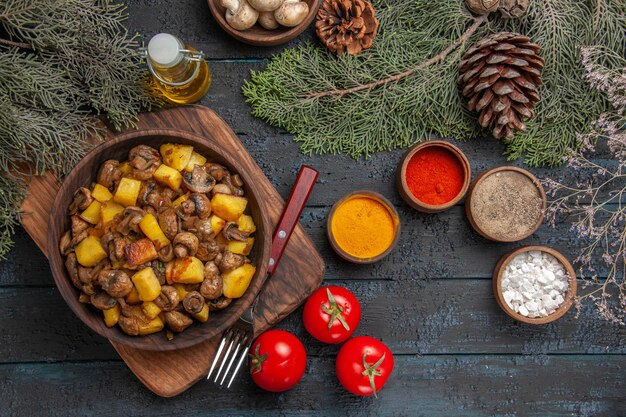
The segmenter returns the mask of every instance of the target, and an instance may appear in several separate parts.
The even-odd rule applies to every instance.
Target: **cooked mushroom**
[[[189,256],[193,256],[197,253],[199,242],[198,238],[193,233],[187,232],[182,232],[177,234],[173,242],[174,250],[174,254],[179,258],[183,258]]]
[[[195,202],[191,199],[188,198],[180,204],[179,214],[180,212],[182,218],[186,218],[189,216],[194,214],[196,210]]]
[[[64,255],[68,255],[73,249],[73,246],[71,240],[71,235],[69,230],[62,235],[62,236],[59,242],[59,248],[60,252]]]
[[[222,0],[221,3],[222,7],[226,8],[225,17],[230,26],[237,30],[246,30],[252,27],[256,22],[258,18],[259,12],[257,11],[248,4],[247,0]]]
[[[95,294],[96,290],[96,289],[92,283],[83,285],[82,290],[84,293],[90,295],[90,296]]]
[[[189,201],[193,201],[195,208],[195,214],[201,219],[209,217],[211,213],[211,205],[210,201],[206,195],[198,193],[194,193],[189,196]]]
[[[121,315],[119,318],[118,323],[121,329],[128,335],[135,336],[139,334],[140,325],[140,321],[136,317],[132,317]]]
[[[133,175],[135,179],[146,180],[152,178],[152,175],[161,163],[159,151],[149,146],[141,144],[135,147],[130,150],[128,155],[130,164],[134,169]]]
[[[234,193],[233,192],[231,188],[226,184],[216,184],[212,191],[213,195],[217,193],[230,195]]]
[[[235,185],[232,178],[234,178],[230,175],[226,175],[222,180],[222,184],[227,185],[230,189],[232,194],[239,196],[243,196],[245,194],[244,193],[243,189]]]
[[[179,303],[179,297],[178,293],[174,287],[167,285],[161,286],[161,292],[159,296],[153,302],[163,311],[171,311],[175,309]]]
[[[84,187],[80,187],[74,194],[73,199],[68,209],[70,214],[76,214],[80,210],[84,210],[93,202],[93,198],[89,189]]]
[[[123,262],[126,256],[125,248],[128,242],[125,238],[121,237],[115,237],[113,241],[109,243],[108,247],[110,260],[113,262]]]
[[[191,292],[187,293],[183,301],[183,306],[186,311],[190,314],[197,314],[203,309],[205,302],[203,297],[200,293],[196,291]]]
[[[197,219],[194,226],[195,228],[195,233],[198,237],[200,241],[205,241],[212,240],[214,237],[212,223],[210,219]]]
[[[142,183],[138,197],[137,201],[139,205],[144,206],[149,204],[148,197],[150,195],[157,185],[155,181],[151,180],[147,180]]]
[[[208,193],[213,188],[216,183],[215,178],[209,174],[209,172],[207,168],[203,166],[195,165],[192,172],[187,172],[183,175],[183,179],[184,183],[189,190],[195,193]]]
[[[198,219],[198,217],[194,215],[182,220],[181,224],[181,228],[185,230],[192,231],[194,231],[196,222]]]
[[[235,269],[241,266],[245,263],[245,257],[241,255],[232,252],[226,249],[223,253],[222,258],[218,264],[219,268],[222,273],[230,271]]]
[[[178,333],[183,331],[192,324],[192,319],[185,314],[181,312],[175,311],[168,311],[164,313],[165,321],[171,330]]]
[[[129,294],[133,288],[133,283],[127,274],[120,270],[103,270],[98,277],[98,282],[104,291],[106,291],[111,297],[120,298]]]
[[[239,230],[237,223],[233,222],[228,222],[225,226],[222,233],[227,240],[231,241],[235,240],[245,242],[250,234]]]
[[[164,262],[168,262],[172,260],[174,258],[174,254],[173,247],[170,243],[170,245],[165,246],[158,251],[158,256],[160,261]]]
[[[178,218],[174,209],[169,208],[158,214],[158,222],[160,227],[166,236],[169,240],[173,240],[178,232]]]
[[[138,207],[130,206],[125,208],[122,214],[122,218],[115,228],[120,233],[126,236],[132,231],[137,233],[139,230],[138,225],[141,221],[145,215],[145,211]]]
[[[154,260],[147,264],[153,269],[153,270],[161,286],[166,285],[166,270],[164,262],[160,260]],[[172,245],[167,245],[170,246]]]
[[[77,215],[73,215],[70,217],[72,236],[77,236],[82,232],[86,230],[90,227],[90,224],[81,218]]]
[[[97,175],[97,182],[107,188],[111,190],[114,183],[120,180],[122,173],[119,169],[119,161],[115,160],[107,160],[101,165]]]
[[[219,269],[214,262],[208,262],[205,264],[204,275],[204,280],[200,287],[200,294],[208,300],[214,300],[219,297],[223,294],[223,281],[219,273]]]
[[[145,199],[148,205],[152,206],[158,213],[162,208],[171,206],[171,199],[168,192],[166,192],[167,188],[156,186],[148,193]]]
[[[90,304],[90,296],[83,292],[80,293],[78,300],[79,302],[85,304]]]
[[[223,166],[219,164],[215,163],[208,162],[204,166],[208,171],[211,176],[217,181],[221,181],[222,180],[224,176],[229,174],[228,170]]]
[[[207,240],[199,243],[198,250],[195,256],[200,260],[204,262],[211,261],[215,259],[220,253],[220,247],[218,243],[214,240]]]
[[[83,285],[82,281],[79,279],[78,270],[78,264],[76,254],[73,252],[69,253],[65,261],[65,266],[69,276],[74,286],[78,289],[82,289]]]
[[[224,296],[221,296],[215,300],[211,301],[208,302],[209,307],[209,311],[216,311],[221,310],[229,306],[232,301],[232,299]]]
[[[307,3],[299,0],[285,0],[283,4],[274,12],[274,16],[277,22],[283,26],[292,27],[299,25],[306,17],[309,11],[309,7]]]
[[[78,276],[80,280],[83,284],[91,284],[97,281],[99,273],[101,272],[102,268],[97,269],[95,268],[88,268],[78,265]]]
[[[280,7],[284,0],[248,0],[249,4],[255,9],[260,12],[266,12],[273,11]]]
[[[91,295],[90,301],[92,305],[96,308],[100,310],[106,310],[115,307],[117,301],[113,298],[103,291],[101,291]]]

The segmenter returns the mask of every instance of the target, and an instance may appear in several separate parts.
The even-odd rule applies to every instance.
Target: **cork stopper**
[[[148,55],[151,61],[156,65],[160,67],[169,68],[178,64],[183,58],[184,54],[179,51],[185,47],[180,40],[171,34],[163,33],[159,33],[151,38],[148,44]]]

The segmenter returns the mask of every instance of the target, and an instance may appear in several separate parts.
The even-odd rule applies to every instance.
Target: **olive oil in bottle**
[[[161,33],[156,35],[150,40],[146,49],[146,61],[151,74],[151,79],[150,83],[155,95],[160,97],[173,104],[189,104],[199,101],[207,92],[211,82],[211,75],[203,53],[198,51],[189,45],[185,46],[177,37],[165,33]]]

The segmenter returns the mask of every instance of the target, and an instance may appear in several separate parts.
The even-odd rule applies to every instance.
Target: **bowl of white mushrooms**
[[[282,44],[296,37],[306,29],[314,19],[322,0],[208,0],[208,4],[212,14],[220,26],[233,37],[245,43],[260,46],[272,46]]]

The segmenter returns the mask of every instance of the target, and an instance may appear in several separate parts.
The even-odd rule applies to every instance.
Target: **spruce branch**
[[[145,84],[146,71],[137,48],[137,36],[128,34],[122,23],[126,17],[124,6],[105,0],[0,0],[0,33],[6,34],[9,39],[0,39],[0,157],[0,259],[5,256],[11,245],[11,237],[19,219],[21,202],[25,193],[28,177],[48,171],[63,175],[73,167],[93,144],[89,139],[101,137],[104,132],[98,115],[106,118],[117,129],[133,125],[138,112],[155,104]]]
[[[262,72],[253,71],[242,89],[253,115],[294,134],[304,153],[346,153],[354,157],[368,156],[375,152],[406,146],[434,136],[466,140],[483,135],[474,114],[467,112],[456,85],[459,59],[468,47],[482,37],[493,32],[510,31],[525,34],[541,47],[546,63],[535,118],[527,123],[527,130],[516,134],[512,140],[504,142],[508,160],[523,158],[530,166],[553,166],[561,164],[568,149],[582,147],[576,133],[586,132],[592,120],[608,108],[608,101],[585,82],[580,59],[579,45],[589,44],[600,45],[621,56],[626,55],[626,3],[621,0],[544,0],[531,2],[528,13],[520,19],[503,19],[497,14],[490,15],[465,42],[450,50],[445,58],[425,66],[426,62],[452,46],[477,21],[461,0],[374,0],[380,31],[372,48],[356,56],[337,57],[313,43],[287,49],[275,56]]]
[[[30,45],[26,43],[22,42],[17,42],[6,39],[0,38],[0,45],[4,45],[6,46],[19,48],[26,49],[31,49]]]
[[[488,15],[483,15],[473,18],[474,22],[459,38],[459,39],[452,43],[441,52],[416,66],[402,72],[367,84],[356,86],[351,88],[310,93],[304,96],[306,98],[319,98],[333,95],[342,96],[363,90],[370,90],[377,87],[383,86],[389,83],[398,81],[410,76],[419,71],[431,65],[444,61],[451,52],[458,47],[466,42],[487,19]]]

